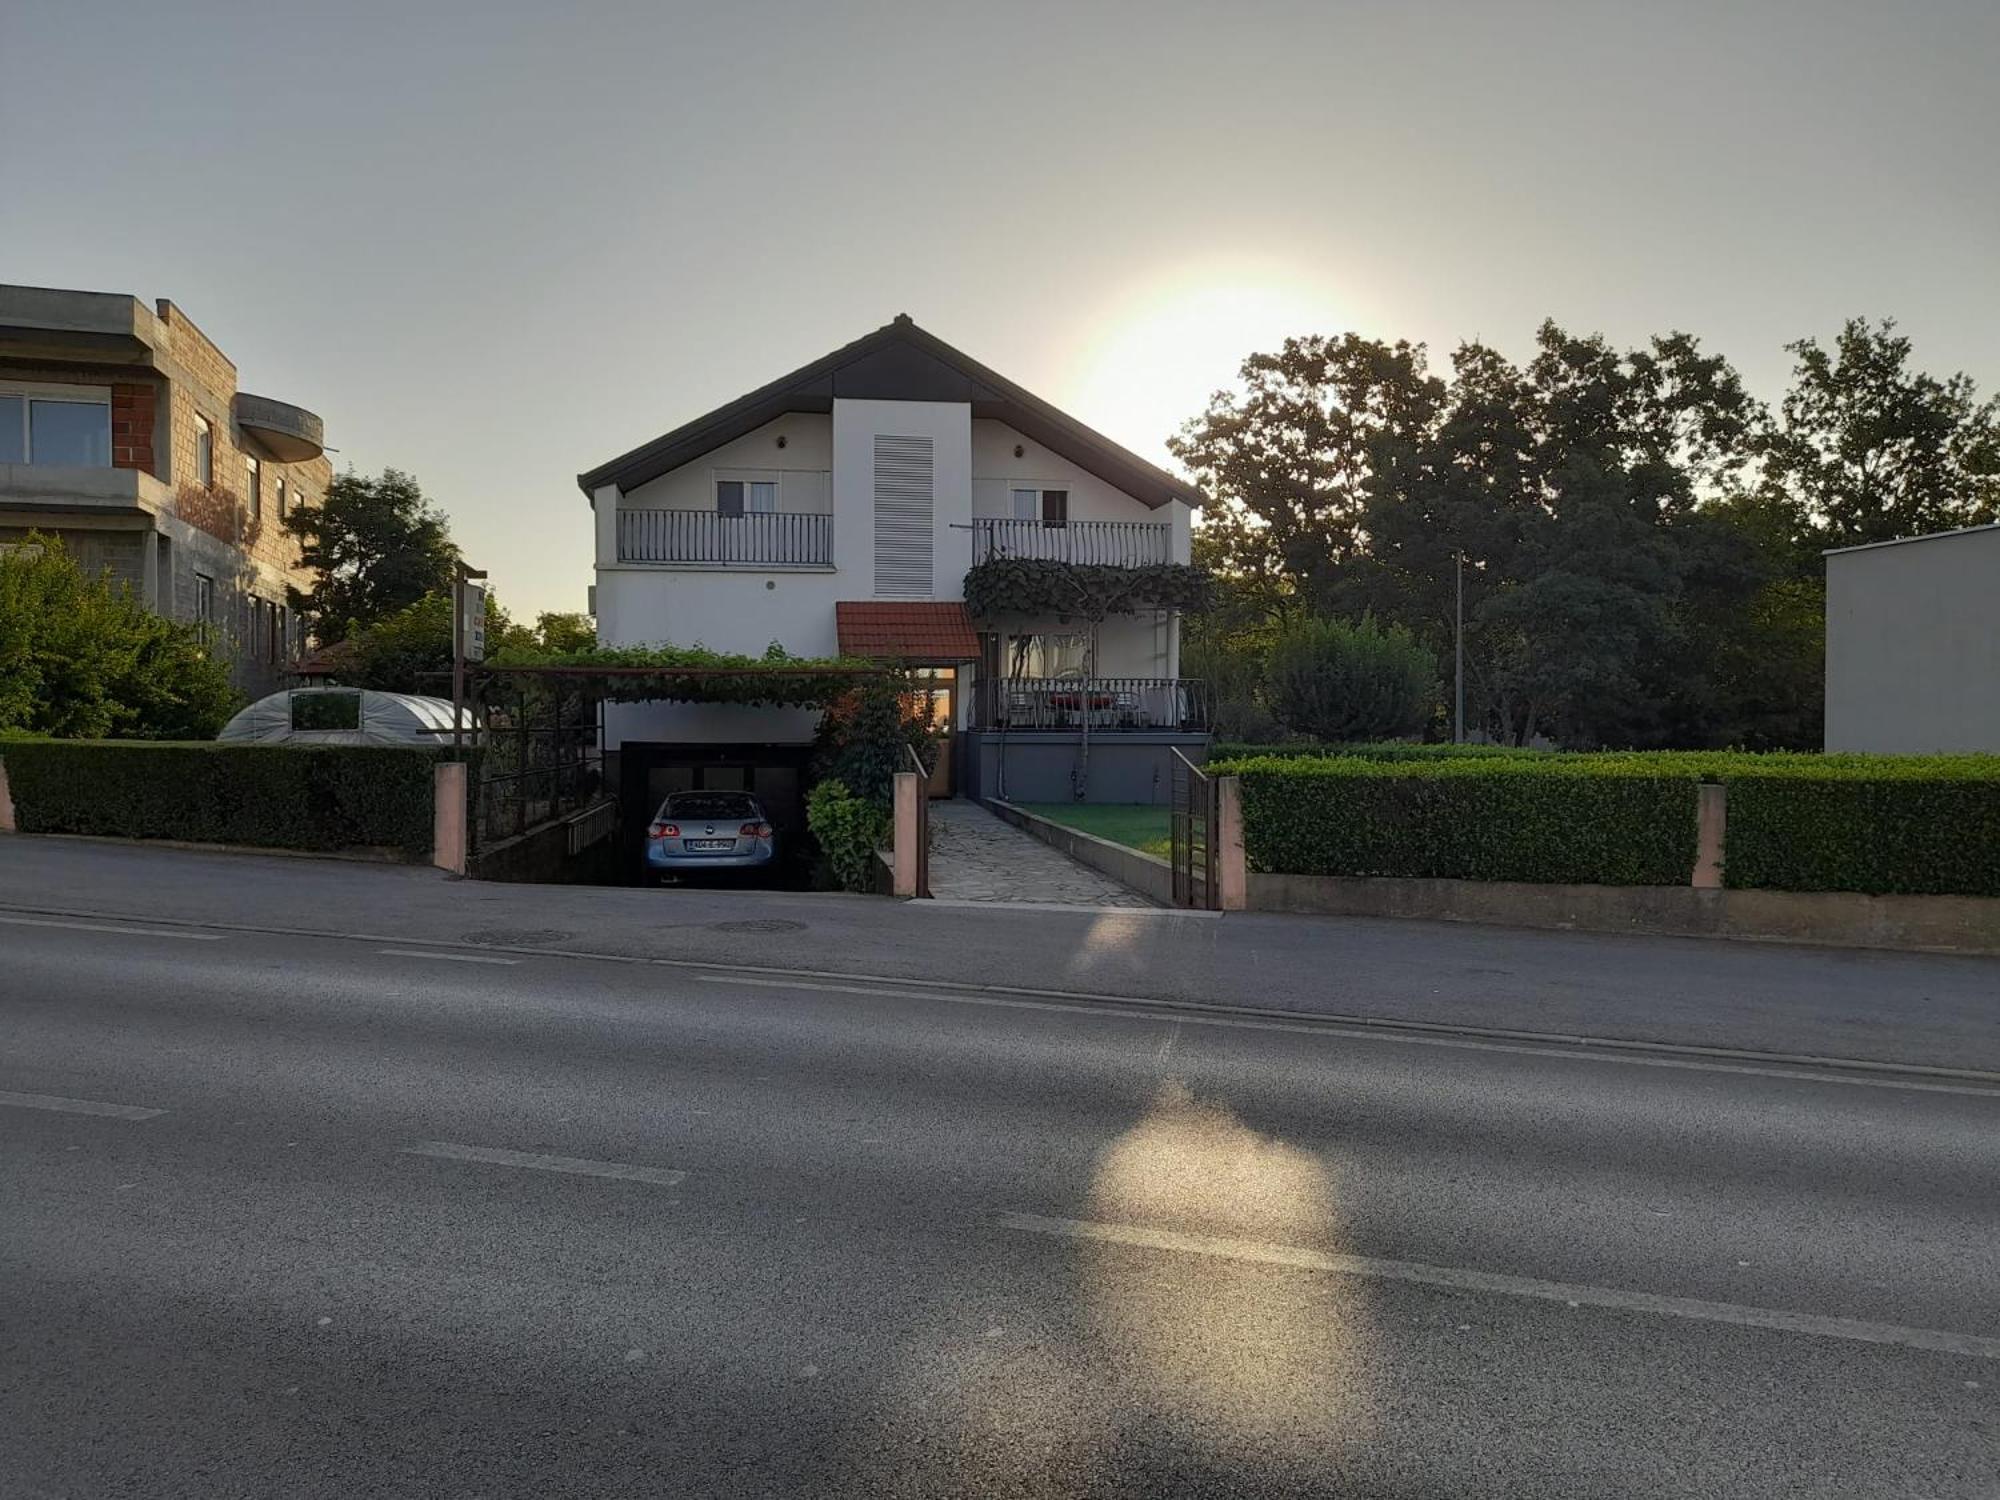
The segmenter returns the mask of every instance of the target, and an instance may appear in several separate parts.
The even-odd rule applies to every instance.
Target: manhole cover
[[[572,936],[568,931],[549,929],[482,929],[463,934],[463,940],[472,944],[530,946],[546,946],[561,942]]]
[[[711,930],[728,933],[743,933],[766,934],[806,930],[806,923],[783,919],[743,919],[710,924]]]

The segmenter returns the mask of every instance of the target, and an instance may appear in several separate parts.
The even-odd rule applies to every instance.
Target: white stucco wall
[[[780,485],[778,507],[782,512],[824,513],[831,509],[832,419],[828,414],[788,414],[676,470],[670,471],[624,495],[620,503],[626,509],[671,509],[712,511],[716,508],[715,482],[718,478],[777,481]]]
[[[1978,751],[2000,753],[2000,526],[1827,555],[1825,748],[1829,751],[1911,753]]]
[[[836,568],[846,578],[848,591],[839,596],[848,599],[875,599],[874,520],[874,437],[878,434],[932,438],[933,447],[933,530],[932,599],[963,599],[963,578],[970,554],[971,468],[970,406],[962,403],[836,400],[832,418],[834,437],[834,545]]]

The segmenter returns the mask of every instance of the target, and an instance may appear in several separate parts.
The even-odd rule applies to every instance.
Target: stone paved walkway
[[[932,895],[936,899],[1146,908],[1153,903],[1122,884],[1079,863],[972,802],[955,799],[930,803],[932,830],[930,881]]]

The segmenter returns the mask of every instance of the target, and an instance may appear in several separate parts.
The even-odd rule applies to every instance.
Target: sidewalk
[[[930,884],[932,897],[947,900],[1151,909],[1153,903],[1126,886],[1082,864],[1001,819],[976,803],[953,799],[930,803],[932,833]]]
[[[531,946],[587,953],[1013,986],[1439,1024],[1606,1037],[2000,1071],[2000,959],[1858,952],[1703,940],[1531,931],[1425,922],[1237,913],[1215,919],[1160,910],[1080,911],[908,902],[861,896],[490,884],[453,880],[426,869],[0,835],[0,909],[77,912],[426,941]],[[5,987],[8,928],[0,924],[0,987]]]

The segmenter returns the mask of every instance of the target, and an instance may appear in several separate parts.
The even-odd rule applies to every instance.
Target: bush
[[[1450,759],[1508,759],[1539,758],[1559,753],[1483,743],[1424,743],[1409,741],[1365,742],[1329,745],[1314,741],[1267,743],[1244,743],[1217,741],[1211,749],[1211,760],[1232,760],[1264,757],[1293,758],[1353,757],[1384,761],[1430,761]]]
[[[1713,773],[1728,789],[1724,874],[1732,888],[2000,896],[2000,756],[1897,758],[1828,757],[1819,765],[1810,757],[1728,757]]]
[[[1292,732],[1330,742],[1372,740],[1417,734],[1428,723],[1437,706],[1438,667],[1435,657],[1400,624],[1384,630],[1365,618],[1357,623],[1327,618],[1301,618],[1287,623],[1275,639],[1269,658],[1267,692],[1269,705],[1279,722]]]
[[[932,727],[930,701],[913,680],[895,676],[868,677],[828,708],[819,730],[814,770],[819,779],[839,781],[853,796],[888,807],[895,774],[912,769],[905,749],[915,751],[928,772],[942,749]]]
[[[390,845],[412,860],[428,857],[432,843],[433,769],[440,752],[367,746],[273,746],[117,741],[6,740],[0,748],[21,831],[164,839],[321,851]]]
[[[1255,870],[1305,874],[1634,885],[1686,885],[1691,875],[1696,843],[1696,776],[1691,772],[1653,770],[1625,762],[1485,757],[1398,762],[1348,757],[1315,759],[1264,757],[1216,767],[1241,778],[1246,855]]]
[[[876,888],[876,853],[890,838],[892,817],[889,807],[855,796],[843,782],[828,779],[816,786],[807,798],[807,823],[836,882],[844,890],[867,892]]]
[[[202,738],[216,734],[239,702],[225,666],[211,657],[192,628],[152,615],[123,584],[86,576],[57,538],[30,533],[30,548],[0,557],[0,729],[60,737]]]

